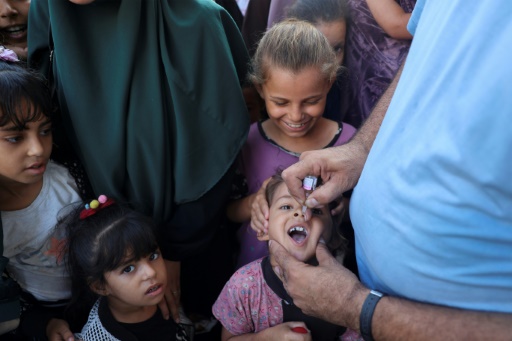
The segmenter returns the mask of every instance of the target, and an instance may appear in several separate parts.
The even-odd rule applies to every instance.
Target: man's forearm
[[[375,340],[391,340],[395,341],[406,340],[430,340],[508,340],[512,340],[512,314],[484,312],[456,309],[410,301],[393,297],[384,296],[376,306],[372,321],[373,336]]]

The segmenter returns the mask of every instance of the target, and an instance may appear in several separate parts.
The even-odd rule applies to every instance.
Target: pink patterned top
[[[282,300],[265,282],[261,264],[262,258],[243,266],[237,270],[226,284],[213,306],[212,310],[214,315],[231,334],[238,335],[250,333],[256,333],[273,326],[283,323],[283,312],[281,304]],[[364,340],[358,334],[348,328],[341,338],[342,341],[360,341]]]
[[[261,263],[262,259],[258,259],[238,269],[226,284],[213,306],[212,310],[214,315],[231,334],[238,335],[249,333],[256,333],[260,331],[279,324],[283,323],[283,313],[281,305],[281,300],[269,286],[264,281]]]

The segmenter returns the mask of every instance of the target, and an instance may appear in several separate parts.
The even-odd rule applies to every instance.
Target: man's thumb
[[[316,253],[316,257],[319,263],[319,265],[327,265],[334,260],[334,258],[328,248],[325,242],[320,242],[317,244]]]

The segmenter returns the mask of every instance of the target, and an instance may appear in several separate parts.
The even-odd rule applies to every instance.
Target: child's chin
[[[303,262],[307,263],[316,255],[312,254],[307,254],[303,252],[297,251],[291,251],[290,253],[298,260]]]

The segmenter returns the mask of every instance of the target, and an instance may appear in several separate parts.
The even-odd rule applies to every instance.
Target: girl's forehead
[[[290,196],[288,189],[285,183],[283,181],[276,186],[272,199],[272,203],[273,203],[284,196]]]

